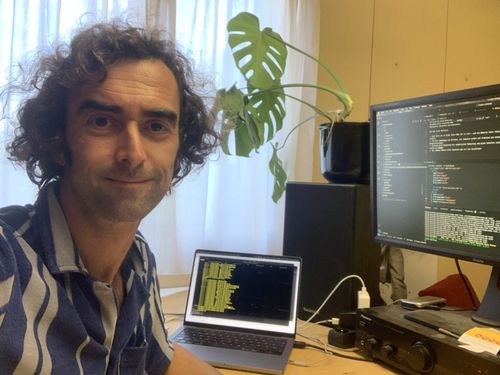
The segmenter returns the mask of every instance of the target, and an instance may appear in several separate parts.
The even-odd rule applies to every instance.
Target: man
[[[154,257],[137,229],[141,220],[191,169],[193,164],[201,164],[216,145],[216,134],[208,127],[207,112],[201,98],[194,93],[189,63],[169,44],[158,36],[128,26],[114,23],[95,25],[76,34],[67,50],[61,47],[53,55],[42,60],[27,89],[36,92],[22,104],[18,115],[19,127],[9,150],[12,159],[25,165],[30,179],[41,188],[35,205],[5,207],[0,212],[0,373],[5,374],[215,374],[220,373],[181,347],[168,341],[162,313]]]

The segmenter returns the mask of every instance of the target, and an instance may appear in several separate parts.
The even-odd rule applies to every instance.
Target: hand
[[[187,374],[194,375],[221,375],[221,373],[207,363],[203,361],[199,358],[183,347],[181,345],[174,343],[174,355],[172,361],[165,374],[166,375],[183,375]]]

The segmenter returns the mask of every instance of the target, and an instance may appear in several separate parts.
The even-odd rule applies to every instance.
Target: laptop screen
[[[195,254],[185,320],[189,322],[276,332],[294,334],[296,317],[300,269],[300,259],[291,257],[218,252],[205,250],[198,250]]]

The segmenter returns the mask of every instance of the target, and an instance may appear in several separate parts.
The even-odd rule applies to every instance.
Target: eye
[[[151,131],[156,132],[160,132],[169,131],[169,126],[161,122],[152,122],[148,124],[148,127]]]
[[[148,122],[147,122],[144,127],[146,131],[150,132],[156,136],[168,135],[174,132],[175,126],[176,125],[167,121],[157,120],[153,120]]]
[[[100,116],[95,116],[91,118],[90,119],[89,124],[97,128],[105,128],[110,126],[111,125],[111,121],[110,120],[107,116],[99,115]]]

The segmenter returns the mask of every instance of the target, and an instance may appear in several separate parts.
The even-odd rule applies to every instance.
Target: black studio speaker
[[[288,182],[286,188],[283,254],[302,257],[302,269],[298,317],[306,321],[320,305],[339,281],[347,275],[356,274],[363,278],[371,297],[372,305],[380,300],[378,281],[381,256],[380,246],[372,240],[370,221],[370,208],[369,185],[298,183]],[[362,287],[359,279],[349,279],[340,286],[313,321],[328,319],[338,317],[340,313],[356,310],[357,305],[357,291]]]

